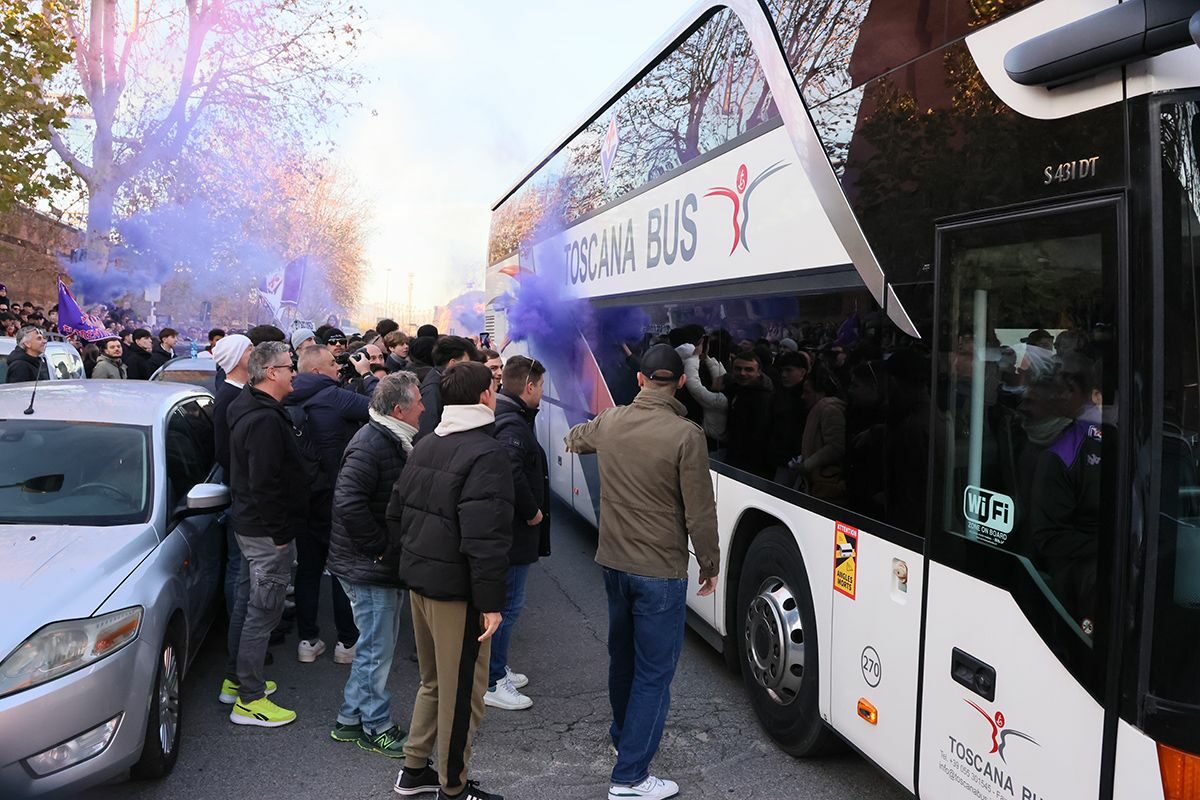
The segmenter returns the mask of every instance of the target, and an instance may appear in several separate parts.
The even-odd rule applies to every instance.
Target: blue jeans
[[[491,653],[489,665],[489,689],[495,686],[497,682],[505,677],[509,647],[511,642],[512,629],[518,620],[525,601],[525,592],[530,564],[509,566],[507,573],[507,592],[502,622],[492,639]]]
[[[372,736],[393,727],[390,711],[391,696],[386,684],[391,670],[400,622],[400,614],[403,604],[403,595],[398,588],[336,579],[348,597],[359,634],[355,647],[356,651],[344,690],[343,703],[337,715],[337,723],[345,725],[362,724],[364,731]]]
[[[630,786],[645,780],[661,739],[670,703],[670,687],[682,648],[685,622],[687,580],[683,579],[645,577],[605,568],[604,577],[609,609],[609,691],[613,717],[610,734],[619,755],[611,776],[612,784]]]

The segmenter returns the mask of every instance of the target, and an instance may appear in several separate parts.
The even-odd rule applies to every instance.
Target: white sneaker
[[[507,679],[512,685],[514,689],[521,689],[528,685],[529,681],[528,677],[526,675],[514,672],[506,665],[505,670]]]
[[[629,798],[635,798],[653,800],[663,800],[677,795],[679,790],[676,782],[657,778],[651,774],[642,782],[633,786],[627,786],[611,785],[608,795],[609,800],[625,800]]]
[[[312,663],[321,655],[326,651],[326,645],[321,639],[311,641],[302,639],[298,644],[297,657],[299,662],[304,663]]]
[[[506,677],[497,683],[495,687],[487,690],[483,698],[486,706],[507,710],[522,710],[531,707],[533,703],[532,699],[520,693]]]
[[[336,643],[333,658],[334,663],[339,664],[351,664],[356,654],[356,646],[345,647],[340,641]]]

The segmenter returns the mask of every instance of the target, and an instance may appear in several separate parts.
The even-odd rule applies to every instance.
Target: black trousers
[[[296,616],[299,640],[313,641],[319,637],[319,629],[317,621],[322,583],[329,582],[331,589],[335,626],[337,630],[337,640],[348,648],[357,641],[359,633],[355,624],[350,602],[338,579],[323,575],[328,554],[329,544],[328,530],[322,538],[319,531],[311,527],[296,537],[298,563],[295,580],[295,590]]]

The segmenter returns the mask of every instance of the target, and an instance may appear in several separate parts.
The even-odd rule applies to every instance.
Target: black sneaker
[[[448,795],[444,791],[439,789],[438,800],[503,800],[503,796],[496,794],[487,792],[481,789],[476,781],[468,781],[465,790],[457,795]]]
[[[357,743],[358,747],[366,751],[380,754],[390,758],[404,758],[404,745],[407,738],[407,732],[396,726],[389,729],[373,735],[364,733]]]
[[[439,776],[429,761],[426,766],[418,770],[414,770],[407,767],[401,769],[394,787],[396,793],[405,796],[412,796],[425,793],[440,792],[440,783]]]

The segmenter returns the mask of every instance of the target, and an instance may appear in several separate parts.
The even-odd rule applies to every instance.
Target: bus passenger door
[[[939,227],[937,234],[937,308],[930,515],[918,787],[921,798],[1005,800],[1099,797],[1106,671],[1113,536],[1124,528],[1116,518],[1117,432],[1115,422],[1119,350],[1116,280],[1122,254],[1124,208],[1120,198],[1104,198]]]

